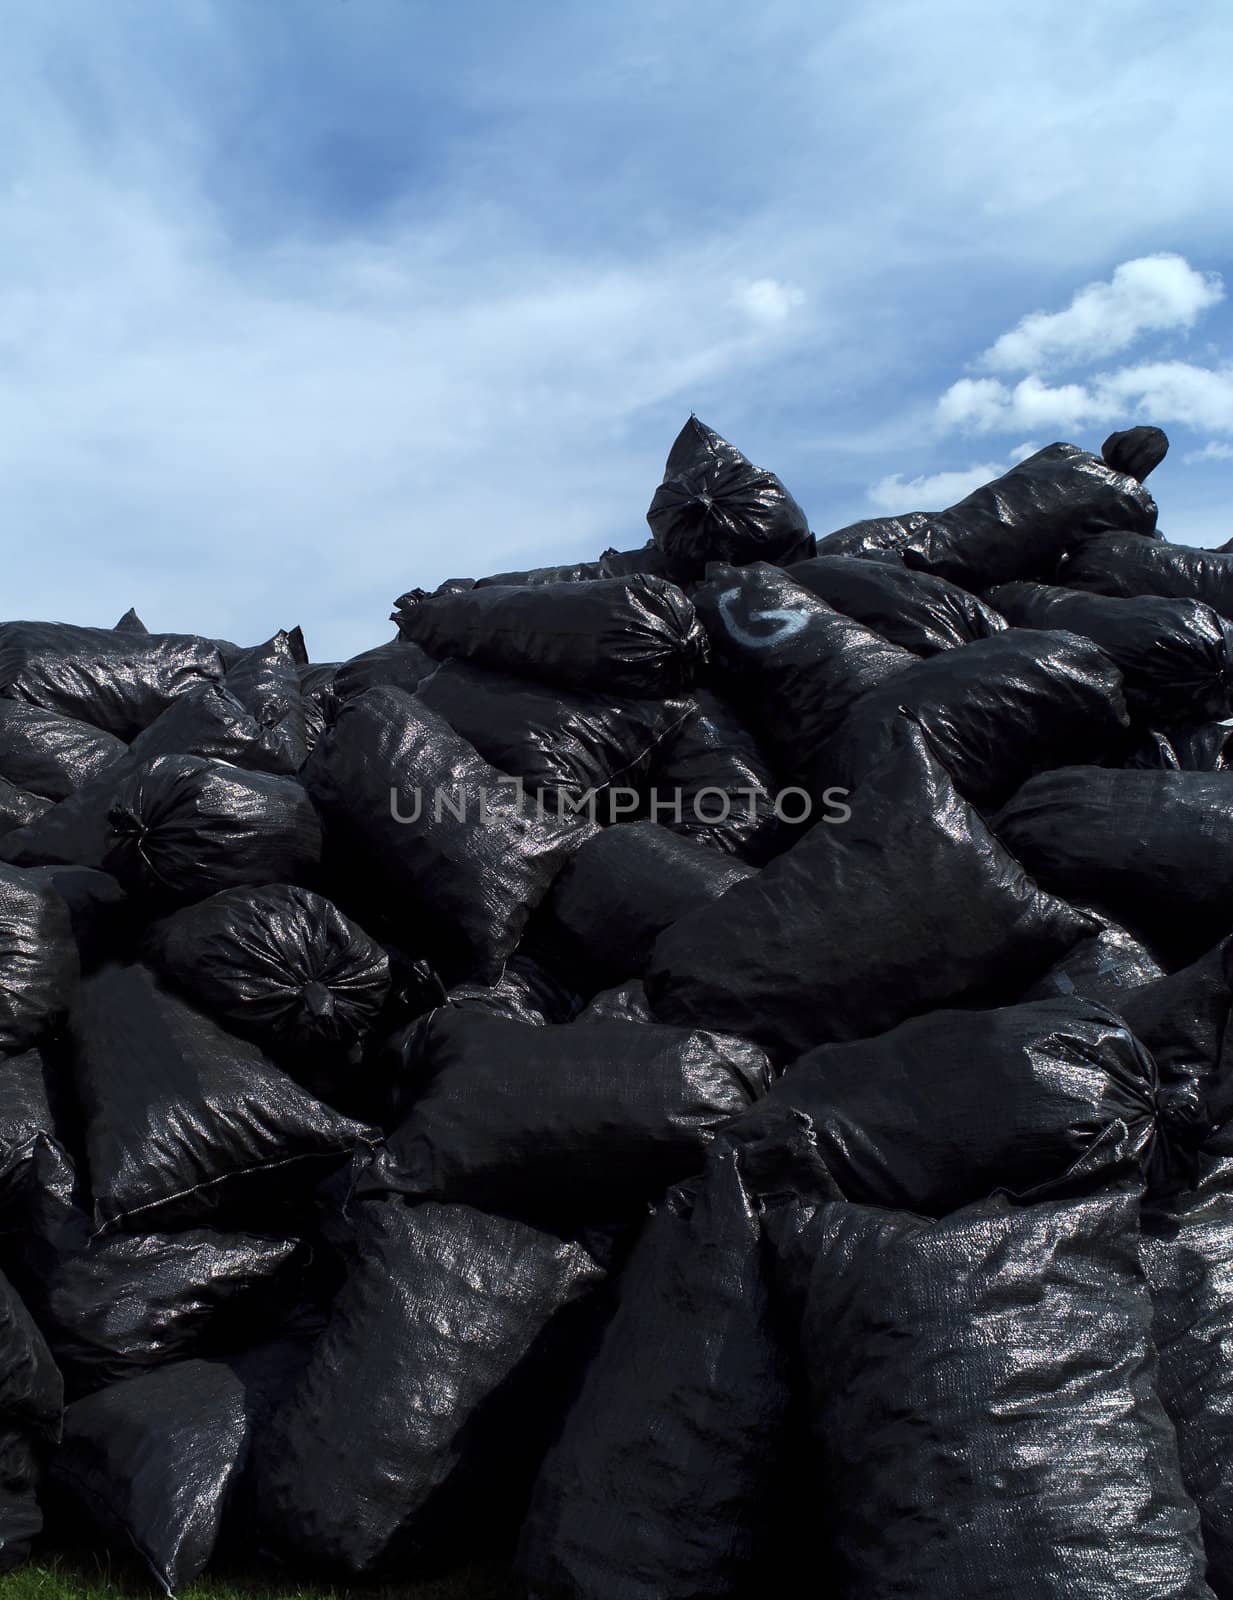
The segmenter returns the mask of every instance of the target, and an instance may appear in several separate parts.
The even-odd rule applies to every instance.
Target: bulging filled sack
[[[660,1020],[682,1026],[715,1028],[755,1038],[782,1064],[820,1043],[871,1036],[941,1004],[984,994],[1012,999],[1085,934],[1096,930],[1092,920],[1040,889],[990,834],[975,811],[960,797],[918,726],[901,720],[885,762],[847,799],[847,820],[817,822],[790,850],[713,902],[684,916],[659,936],[645,981],[652,1008]]]
[[[875,631],[890,642],[918,655],[926,656],[1001,632],[1007,625],[997,611],[976,596],[940,578],[909,568],[895,560],[863,560],[848,556],[820,556],[788,567],[788,576],[832,607]]]
[[[116,1383],[66,1407],[62,1442],[51,1461],[51,1476],[67,1505],[124,1557],[136,1552],[154,1582],[170,1596],[200,1575],[213,1557],[228,1506],[236,1488],[249,1432],[246,1388],[241,1378],[224,1362],[190,1359]]]
[[[819,540],[818,554],[864,556],[897,549],[909,567],[929,572],[976,592],[1017,579],[1050,579],[1062,554],[1072,545],[1082,544],[1110,530],[1128,530],[1117,537],[1135,539],[1154,533],[1158,511],[1153,498],[1137,479],[1114,470],[1098,457],[1069,443],[1055,443],[1035,453],[947,510],[860,522]]]
[[[161,756],[144,764],[118,787],[107,815],[113,836],[102,865],[133,895],[158,903],[183,904],[235,886],[298,881],[315,873],[322,855],[321,823],[305,790],[295,780],[241,770],[221,762],[186,756]]]
[[[1206,550],[1159,540],[1141,541],[1133,533],[1113,532],[1084,543],[1071,552],[1058,569],[1058,581],[1069,588],[1112,596],[1159,596],[1204,602],[1226,619],[1233,619],[1233,553]]]
[[[709,561],[721,561],[739,565],[758,560],[782,565],[812,555],[815,545],[804,513],[775,474],[756,466],[720,435],[692,415],[671,447],[662,484],[656,490],[646,517],[657,545],[663,553],[669,575],[681,583],[701,578]]]
[[[487,761],[506,774],[522,778],[527,788],[555,806],[559,794],[577,802],[614,784],[629,790],[641,782],[652,755],[695,713],[691,699],[641,700],[613,695],[573,693],[471,666],[465,662],[447,661],[418,686],[416,698],[445,721]]]
[[[373,901],[384,902],[414,948],[457,977],[474,976],[492,983],[519,941],[528,919],[573,851],[594,828],[582,815],[540,812],[531,797],[519,793],[509,776],[488,765],[445,721],[409,695],[393,688],[376,688],[348,701],[305,768],[304,780],[326,818],[332,839],[352,853],[356,876],[366,879]]]
[[[262,731],[263,743],[280,758],[278,770],[293,774],[299,770],[308,754],[307,712],[300,684],[299,670],[305,661],[302,640],[297,629],[293,635],[283,630],[264,643],[243,651],[229,661],[223,682],[226,690],[249,711]]]
[[[1019,583],[996,587],[988,597],[1017,628],[1067,631],[1093,640],[1123,673],[1127,703],[1132,713],[1156,728],[1228,716],[1233,710],[1233,625],[1201,602],[1148,596],[1125,598],[1077,592],[1051,585]]]
[[[459,1206],[374,1199],[355,1202],[349,1268],[325,1329],[289,1395],[253,1437],[251,1467],[255,1515],[262,1544],[288,1559],[353,1577],[406,1574],[428,1550],[465,1538],[470,1548],[519,1501],[528,1472],[525,1439],[500,1429],[499,1402],[563,1311],[603,1280],[603,1270],[583,1246],[522,1223]],[[492,1475],[482,1531],[474,1526],[475,1504],[465,1494],[466,1478],[481,1468]]]
[[[647,820],[604,828],[579,847],[555,883],[539,917],[539,931],[553,953],[558,969],[576,976],[578,987],[587,994],[642,974],[660,932],[697,907],[718,899],[728,888],[753,876],[753,868]]]
[[[271,1284],[306,1254],[299,1240],[247,1233],[223,1233],[200,1228],[171,1233],[118,1234],[91,1240],[87,1218],[74,1212],[47,1247],[47,1266],[30,1300],[71,1394],[89,1393],[178,1359],[248,1342],[254,1314],[273,1299]]]
[[[770,1539],[791,1390],[788,1358],[774,1317],[757,1200],[745,1183],[736,1149],[721,1142],[712,1149],[702,1176],[670,1192],[644,1231],[620,1279],[618,1306],[563,1427],[541,1467],[520,1542],[517,1571],[537,1600],[659,1600],[666,1595],[725,1600],[734,1593],[755,1592]]]
[[[770,1069],[763,1051],[746,1040],[646,1023],[620,1021],[538,1026],[441,1008],[403,1035],[399,1079],[409,1109],[388,1140],[388,1154],[372,1183],[415,1195],[484,1206],[568,1225],[580,1217],[593,1222],[636,1209],[697,1169],[715,1131],[767,1091]]]
[[[37,1493],[41,1472],[40,1447],[59,1438],[63,1407],[63,1391],[60,1377],[41,1333],[7,1278],[0,1272],[0,1574],[27,1559],[31,1542],[43,1528]]]
[[[1011,851],[1046,885],[1097,904],[1149,944],[1183,961],[1195,958],[1233,928],[1233,777],[1225,773],[1120,770],[1089,766],[1074,766],[1038,774],[1023,785],[994,821],[995,831]]]
[[[1199,1155],[1197,1172],[1187,1187],[1146,1207],[1139,1250],[1153,1301],[1152,1333],[1159,1353],[1158,1390],[1176,1429],[1183,1480],[1200,1513],[1210,1586],[1220,1600],[1233,1596],[1233,1431],[1228,1424],[1233,1413],[1233,1145],[1226,1132]]]
[[[479,588],[428,595],[415,590],[399,598],[393,615],[402,636],[440,659],[453,655],[488,669],[577,689],[655,698],[687,691],[706,659],[706,636],[689,600],[678,587],[659,578],[637,575],[588,583]]]
[[[816,798],[834,786],[853,788],[884,758],[893,740],[897,716],[907,714],[920,724],[961,795],[985,811],[1005,802],[1032,773],[1073,761],[1094,759],[1120,747],[1129,723],[1120,674],[1113,662],[1092,642],[1070,633],[1045,633],[1015,628],[920,662],[855,701],[838,732],[820,750],[811,782]]]
[[[1114,471],[1124,473],[1142,482],[1167,454],[1169,443],[1167,436],[1160,428],[1152,426],[1137,426],[1127,430],[1114,432],[1104,441],[1101,452],[1102,458]]]
[[[710,639],[716,663],[727,691],[786,771],[803,771],[825,738],[837,729],[850,706],[871,688],[917,664],[914,656],[827,605],[777,568],[760,562],[744,567],[713,565],[694,599]]]
[[[819,1158],[841,1194],[856,1202],[941,1215],[999,1192],[1024,1200],[1041,1192],[1079,1194],[1118,1178],[1143,1178],[1157,1137],[1155,1062],[1119,1016],[1102,1005],[1075,999],[1054,999],[981,1011],[936,1010],[873,1038],[821,1046],[790,1065],[765,1100],[730,1129],[732,1138],[764,1138],[777,1127],[784,1142],[796,1137],[789,1112],[807,1116]]]
[[[325,1046],[348,1047],[358,1042],[379,1018],[391,985],[388,954],[325,898],[295,885],[279,884],[225,891],[182,909],[150,928],[143,951],[151,966],[229,1027],[270,1047]]]
[[[695,712],[655,749],[649,776],[653,820],[688,838],[758,866],[776,852],[783,831],[776,810],[776,780],[771,765],[752,732],[744,726],[734,709],[712,690],[700,689],[694,695]]]
[[[85,1127],[85,1143],[95,1221],[99,1227],[152,1228],[198,1223],[228,1204],[243,1206],[249,1227],[280,1199],[303,1193],[316,1178],[375,1141],[371,1130],[322,1105],[271,1063],[256,1046],[232,1035],[177,996],[162,989],[144,968],[107,967],[82,981],[69,1022],[73,1072]]]
[[[782,1286],[799,1312],[799,1352],[806,1376],[812,1459],[810,1548],[825,1565],[835,1596],[859,1600],[878,1595],[965,1600],[1108,1600],[1210,1600],[1196,1510],[1181,1481],[1176,1439],[1156,1393],[1151,1304],[1138,1263],[1138,1194],[1114,1192],[1020,1207],[1003,1200],[981,1202],[938,1220],[840,1202],[780,1208],[771,1221]]]
[[[0,1054],[25,1050],[50,1033],[63,1018],[71,1002],[80,967],[69,908],[53,886],[36,875],[15,867],[0,866],[0,1019]]]
[[[68,864],[100,868],[112,841],[108,814],[118,788],[150,761],[161,756],[193,756],[223,762],[247,771],[288,775],[287,750],[275,731],[262,728],[252,714],[220,683],[209,683],[182,694],[132,742],[128,754],[31,822],[0,839],[0,857],[21,865]]]
[[[127,743],[90,724],[16,700],[0,699],[0,771],[9,781],[34,794],[53,801],[60,800],[129,753]]]
[[[25,702],[90,724],[126,741],[131,740],[181,694],[194,687],[222,676],[225,664],[216,642],[185,635],[140,634],[54,623],[16,621],[0,624],[0,696]]]
[[[340,703],[374,686],[392,686],[414,694],[421,682],[435,670],[438,663],[422,649],[400,638],[360,654],[338,665],[330,683],[335,700]]]

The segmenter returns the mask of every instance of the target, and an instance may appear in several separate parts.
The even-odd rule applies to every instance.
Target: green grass
[[[357,1600],[517,1600],[519,1592],[501,1567],[475,1567],[430,1581],[366,1587],[319,1585],[267,1570],[255,1576],[230,1572],[203,1579],[180,1590],[176,1600],[344,1600],[353,1596]],[[130,1567],[105,1556],[74,1553],[70,1555],[44,1555],[0,1578],[0,1600],[153,1600],[163,1594],[137,1566]]]

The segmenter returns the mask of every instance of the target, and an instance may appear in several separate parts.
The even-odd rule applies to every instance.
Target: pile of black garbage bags
[[[17,621],[0,631],[0,1570],[71,1533],[137,1556],[169,1594],[212,1564],[272,1561],[338,1581],[416,1577],[490,1557],[536,1600],[755,1600],[801,1591],[856,1600],[1196,1600],[1233,1591],[1233,554],[1167,543],[1143,480],[1168,448],[1155,427],[1112,435],[1101,454],[1051,444],[947,511],[865,521],[818,539],[781,481],[692,417],[673,446],[643,547],[579,565],[455,581],[396,601],[397,639],[344,663],[310,664],[297,629],[250,648],[196,636]]]

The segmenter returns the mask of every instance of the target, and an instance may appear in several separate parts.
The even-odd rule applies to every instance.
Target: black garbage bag
[[[489,575],[475,580],[474,588],[524,586],[585,582],[615,576],[606,567],[602,558],[594,561],[587,561],[530,569],[508,571]]]
[[[782,565],[812,556],[815,547],[805,514],[775,474],[753,465],[740,451],[692,415],[671,446],[662,483],[656,490],[646,517],[657,546],[662,551],[669,575],[680,583],[701,579],[708,563],[718,561],[740,565],[759,560]]]
[[[1001,632],[1007,623],[989,604],[945,580],[889,560],[861,560],[846,556],[822,556],[788,567],[789,577],[837,610],[871,629],[892,643],[923,657]]]
[[[226,761],[245,770],[283,776],[294,776],[302,762],[297,741],[288,742],[281,724],[264,725],[224,684],[210,684],[181,696],[170,708],[131,743],[130,758],[137,763],[167,754],[190,755]]]
[[[639,700],[598,694],[570,693],[525,679],[512,678],[458,661],[447,661],[418,686],[416,698],[443,719],[487,761],[502,772],[523,779],[527,789],[543,795],[546,806],[555,808],[561,795],[574,804],[594,794],[597,805],[612,784],[632,792],[626,811],[636,810],[638,786],[654,753],[696,712],[691,699]]]
[[[339,1165],[374,1139],[370,1130],[319,1103],[274,1066],[255,1045],[231,1035],[180,998],[164,990],[140,967],[109,967],[82,981],[70,1020],[74,1075],[85,1124],[90,1186],[97,1225],[154,1228],[196,1224],[230,1201],[242,1207],[249,1228],[261,1218],[259,1204],[305,1190],[327,1167]]]
[[[696,710],[654,752],[650,773],[652,819],[687,838],[759,866],[774,854],[784,832],[776,810],[776,780],[770,764],[754,736],[741,722],[734,710],[714,692],[701,688],[694,695]]]
[[[1017,629],[1064,630],[1093,640],[1123,673],[1127,703],[1132,713],[1156,728],[1209,717],[1217,719],[1233,713],[1233,625],[1201,602],[1147,596],[1127,598],[1077,592],[1051,585],[1016,583],[996,587],[987,597]]]
[[[52,886],[21,869],[0,864],[0,1030],[0,1054],[27,1049],[49,1033],[61,1021],[70,1004],[80,968],[68,906]]]
[[[572,1022],[580,1006],[580,998],[541,963],[521,949],[505,963],[499,978],[494,985],[465,982],[454,985],[432,1004],[445,1003],[455,1008],[537,1025]]]
[[[618,1307],[561,1432],[540,1469],[518,1551],[518,1573],[536,1600],[662,1600],[666,1596],[723,1599],[756,1587],[769,1537],[790,1395],[788,1365],[775,1325],[757,1206],[745,1183],[734,1147],[716,1144],[700,1179],[671,1191],[644,1231],[620,1279]]]
[[[401,1042],[401,1080],[409,1109],[361,1186],[382,1186],[415,1196],[452,1200],[545,1220],[566,1228],[626,1214],[697,1170],[714,1132],[766,1092],[771,1078],[765,1053],[748,1041],[704,1032],[630,1022],[595,1022],[588,1026],[531,1025],[442,1008],[407,1031]]]
[[[807,1115],[820,1159],[842,1196],[852,1201],[939,1216],[999,1192],[1019,1199],[1089,1192],[1113,1179],[1144,1176],[1156,1136],[1157,1072],[1151,1057],[1113,1010],[1084,1000],[1055,999],[982,1011],[934,1011],[876,1037],[819,1047],[793,1063],[763,1101],[729,1130],[733,1138],[749,1139],[779,1128],[786,1143],[795,1135],[791,1113]]]
[[[420,647],[400,638],[362,653],[340,664],[332,680],[333,695],[339,704],[373,687],[390,686],[414,694],[421,682],[436,669],[438,662]]]
[[[1071,546],[1112,530],[1126,530],[1117,536],[1132,539],[1153,533],[1158,512],[1153,498],[1137,479],[1114,470],[1099,458],[1069,443],[1055,443],[1035,453],[947,510],[860,522],[818,541],[818,554],[867,556],[887,549],[899,551],[908,567],[932,573],[977,592],[1016,579],[1050,579],[1062,554]]]
[[[476,580],[474,587],[543,585],[549,583],[582,582],[641,573],[662,578],[670,576],[662,553],[650,539],[642,547],[629,551],[605,550],[598,560],[494,574]]]
[[[354,1204],[354,1244],[349,1274],[331,1309],[330,1320],[289,1396],[252,1439],[251,1462],[254,1512],[263,1544],[286,1558],[354,1577],[404,1572],[425,1550],[462,1539],[471,1550],[509,1506],[517,1506],[529,1468],[520,1434],[494,1431],[500,1401],[564,1310],[601,1282],[604,1271],[583,1246],[521,1223],[461,1206],[371,1199]],[[490,1497],[475,1503],[461,1491],[469,1472],[481,1468],[494,1481]],[[485,1506],[481,1527],[475,1517],[476,1503]]]
[[[319,817],[305,789],[292,779],[244,771],[224,763],[191,756],[161,756],[144,764],[118,787],[108,814],[113,837],[102,864],[132,896],[162,904],[183,904],[228,888],[300,881],[314,874],[321,860],[322,837]]]
[[[777,1210],[768,1222],[786,1292],[800,1308],[800,1351],[807,1378],[812,1451],[810,1548],[826,1550],[830,1592],[844,1600],[886,1595],[973,1600],[1209,1600],[1196,1511],[1181,1482],[1176,1439],[1155,1392],[1150,1303],[1138,1264],[1138,1195],[1116,1192],[1020,1207],[1003,1200],[981,1202],[938,1220],[839,1202]]]
[[[60,800],[129,753],[127,744],[101,728],[18,700],[0,699],[0,770],[7,779],[24,790],[50,800]]]
[[[1101,458],[1116,472],[1123,473],[1141,482],[1162,462],[1169,448],[1168,436],[1160,428],[1152,426],[1137,426],[1127,430],[1114,432],[1102,443]]]
[[[1148,732],[1123,765],[1154,770],[1233,772],[1233,724],[1222,722],[1210,722],[1185,728],[1171,728],[1168,733],[1157,731]]]
[[[128,755],[38,818],[36,822],[0,839],[0,857],[20,865],[71,864],[100,868],[111,842],[108,815],[117,787],[149,761],[161,756],[193,756],[226,762],[243,770],[287,775],[286,750],[270,743],[269,732],[220,684],[209,684],[182,695],[131,744]]]
[[[636,821],[602,829],[582,845],[559,876],[540,913],[537,929],[553,957],[553,967],[574,977],[578,988],[588,994],[639,975],[644,971],[659,933],[690,911],[718,899],[728,888],[753,876],[754,868],[649,821]]]
[[[249,1343],[256,1312],[278,1305],[278,1279],[288,1280],[290,1268],[302,1264],[306,1247],[295,1239],[197,1229],[173,1233],[121,1234],[90,1240],[88,1220],[80,1212],[71,1217],[47,1251],[48,1267],[30,1301],[71,1395],[86,1394],[178,1359]]]
[[[706,636],[689,600],[673,583],[636,573],[628,577],[576,584],[491,587],[427,595],[417,589],[399,598],[393,616],[403,638],[421,646],[439,660],[452,655],[493,670],[556,684],[572,691],[583,690],[637,697],[663,698],[688,690],[706,658]]]
[[[360,1041],[381,1015],[391,985],[388,954],[325,898],[294,885],[276,884],[261,888],[228,889],[175,913],[151,927],[144,945],[145,960],[202,1008],[236,1031],[271,1048],[334,1046],[344,1049]]]
[[[1098,905],[1175,964],[1195,958],[1233,928],[1233,776],[1223,773],[1124,770],[1075,765],[1031,778],[995,819],[994,829],[1005,844],[1042,883]]]
[[[1165,976],[1164,969],[1147,947],[1120,925],[1108,919],[1101,918],[1099,931],[1081,940],[1038,980],[1024,991],[1022,998],[1024,1002],[1074,997],[1118,1008],[1126,993]]]
[[[16,830],[22,829],[36,820],[51,808],[51,802],[23,790],[5,778],[0,777],[0,843]]]
[[[754,1038],[783,1063],[818,1044],[873,1035],[936,1006],[981,993],[1012,998],[1094,927],[1092,920],[1041,890],[988,832],[977,813],[960,797],[917,726],[903,721],[886,762],[850,798],[850,818],[842,823],[819,822],[756,877],[729,889],[719,900],[689,913],[659,936],[645,982],[657,1018],[680,1026],[716,1028]]]
[[[1219,1600],[1233,1598],[1233,1362],[1233,1143],[1226,1135],[1216,1149],[1201,1155],[1194,1185],[1145,1208],[1140,1250],[1153,1302],[1153,1335],[1159,1354],[1158,1389],[1176,1429],[1183,1479],[1198,1507],[1208,1562],[1208,1581]]]
[[[1099,647],[1075,634],[1014,629],[922,661],[890,682],[873,689],[852,706],[841,728],[819,753],[811,783],[816,798],[835,786],[853,788],[884,758],[892,743],[897,715],[904,712],[919,722],[959,792],[982,811],[1005,803],[1033,773],[1077,761],[1098,759],[1123,744],[1129,722],[1119,671]]]
[[[32,1543],[42,1530],[43,1518],[38,1492],[42,1470],[40,1449],[24,1430],[6,1428],[0,1422],[0,1576],[28,1560]]]
[[[221,678],[224,663],[215,642],[185,635],[122,632],[57,623],[17,621],[0,624],[0,696],[32,704],[108,731],[121,740],[130,741],[179,695],[200,684]]]
[[[916,658],[823,602],[781,570],[761,562],[740,568],[715,565],[694,597],[727,691],[775,759],[789,772],[801,772],[860,695],[918,664]]]
[[[228,664],[223,685],[253,717],[262,731],[265,748],[279,755],[279,770],[290,774],[299,770],[308,754],[307,714],[301,688],[302,644],[297,628],[294,637],[283,630],[263,644],[244,651]]]
[[[40,1165],[40,1152],[52,1152],[58,1157],[54,1167],[58,1190],[67,1207],[71,1199],[74,1179],[67,1156],[59,1144],[49,1085],[53,1075],[43,1051],[35,1049],[6,1055],[0,1062],[0,1265],[12,1266],[6,1240],[11,1235],[20,1235],[29,1228],[33,1186],[54,1168]]]
[[[237,1482],[249,1436],[246,1387],[240,1376],[224,1362],[188,1359],[121,1382],[71,1403],[65,1411],[63,1439],[51,1462],[51,1477],[73,1519],[85,1519],[122,1557],[136,1553],[157,1585],[170,1597],[201,1574],[214,1555],[226,1511]]]
[[[1158,596],[1199,601],[1208,605],[1226,619],[1233,619],[1233,554],[1156,540],[1144,541],[1127,532],[1114,532],[1084,543],[1071,552],[1058,568],[1057,581],[1070,588],[1111,596]]]
[[[31,1542],[42,1529],[42,1517],[36,1493],[40,1471],[38,1444],[59,1438],[63,1408],[62,1382],[43,1337],[6,1277],[0,1273],[0,1574],[9,1571],[28,1557]]]
[[[1233,1122],[1233,1034],[1228,1027],[1233,1000],[1233,938],[1226,938],[1190,965],[1120,996],[1116,1003],[1119,1013],[1155,1058],[1161,1079],[1161,1106],[1167,1132],[1172,1144],[1196,1150],[1221,1126]]]
[[[135,953],[141,924],[140,912],[111,875],[90,867],[53,866],[25,868],[25,876],[31,882],[45,885],[63,900],[68,909],[81,972],[91,972],[107,962],[121,961]]]
[[[306,700],[315,702],[323,708],[334,700],[333,685],[338,672],[345,663],[337,662],[306,663],[298,667],[297,672],[302,694]]]
[[[641,979],[599,991],[578,1014],[575,1020],[579,1023],[618,1022],[646,1024],[655,1022]]]
[[[652,538],[642,546],[626,551],[620,551],[610,547],[601,554],[600,562],[604,570],[601,576],[610,577],[623,577],[639,573],[664,578],[669,577],[666,559]]]
[[[538,813],[532,798],[519,794],[510,778],[489,765],[437,715],[398,689],[377,687],[347,702],[304,770],[305,783],[326,818],[332,839],[352,853],[357,873],[371,884],[371,898],[389,904],[410,945],[454,977],[474,976],[493,983],[519,941],[528,918],[571,853],[593,829],[581,816]]]

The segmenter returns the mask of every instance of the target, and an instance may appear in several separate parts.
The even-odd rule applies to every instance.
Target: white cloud
[[[691,10],[651,4],[497,16],[482,30],[444,10],[431,28],[400,0],[310,8],[292,27],[281,10],[193,0],[152,26],[139,0],[60,0],[26,11],[0,66],[0,520],[24,533],[5,573],[9,610],[106,621],[134,602],[155,627],[196,627],[246,639],[302,619],[315,654],[353,651],[388,635],[389,598],[402,587],[460,573],[581,557],[646,538],[644,512],[674,430],[692,407],[784,478],[813,516],[851,520],[874,477],[928,464],[914,450],[947,377],[933,370],[978,302],[1009,329],[1026,302],[998,298],[1008,278],[1075,285],[1172,241],[1194,261],[1221,259],[1226,171],[1211,129],[1225,114],[1228,17],[1194,1],[1146,51],[1107,49],[1126,16],[1109,0],[1082,11],[1048,0],[990,30],[974,0],[881,0],[823,17],[803,0],[774,0],[733,29],[699,29]],[[1009,435],[970,457],[1045,434],[1048,393]],[[381,204],[365,200],[368,176],[397,171]],[[1006,392],[994,382],[984,412],[999,426]]]
[[[1180,424],[1211,432],[1233,431],[1233,367],[1213,370],[1177,360],[1142,363],[1095,376],[1086,382],[1052,386],[1033,373],[1012,387],[994,379],[958,379],[937,402],[936,418],[941,427],[976,433],[1051,428],[1070,433],[1090,424],[1136,420],[1160,424]]]
[[[1035,312],[1023,317],[1014,329],[1002,335],[979,359],[979,366],[994,372],[1025,372],[1101,359],[1120,353],[1146,333],[1191,329],[1202,314],[1221,301],[1225,292],[1218,274],[1197,272],[1180,254],[1159,254],[1130,260],[1116,267],[1109,282],[1095,282],[1077,291],[1067,309],[1057,313]]]
[[[755,322],[771,325],[784,323],[795,310],[805,303],[805,295],[799,288],[768,277],[739,285],[733,300]]]
[[[1017,464],[1039,451],[1042,447],[1039,443],[1032,441],[1027,441],[1013,448],[1009,453],[1009,459],[1012,464]]]
[[[872,506],[884,514],[893,516],[912,511],[939,509],[953,505],[981,486],[1001,476],[1007,469],[1007,464],[983,463],[966,469],[950,470],[908,479],[899,474],[888,475],[869,487],[867,497]]]
[[[1185,463],[1192,464],[1208,461],[1220,461],[1233,460],[1233,444],[1220,441],[1210,441],[1201,448],[1186,452],[1182,458]]]

